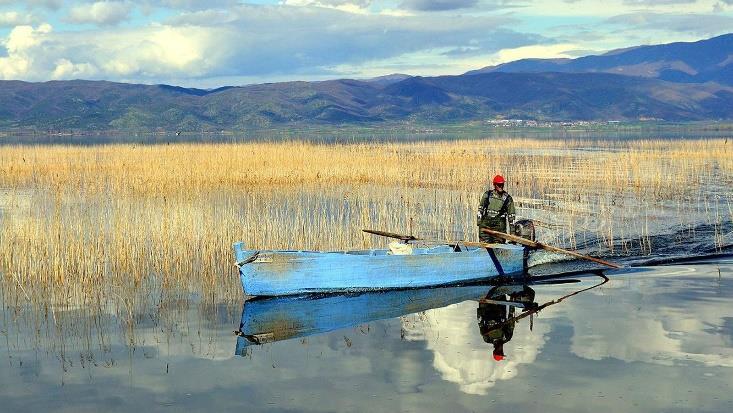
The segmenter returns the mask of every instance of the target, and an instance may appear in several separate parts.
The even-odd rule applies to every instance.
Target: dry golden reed
[[[235,298],[242,294],[232,264],[231,242],[242,240],[251,248],[328,249],[366,248],[384,245],[384,240],[362,234],[361,228],[375,228],[442,238],[476,239],[475,212],[479,198],[493,174],[503,173],[521,214],[538,220],[544,227],[539,236],[548,241],[572,247],[592,235],[600,248],[619,250],[629,238],[640,238],[645,252],[653,250],[648,240],[660,207],[681,217],[701,214],[717,225],[731,220],[731,190],[733,186],[733,153],[727,140],[560,141],[556,140],[502,139],[406,143],[320,144],[296,141],[273,143],[76,146],[0,146],[0,271],[5,286],[21,299],[63,305],[93,302],[102,307],[112,297],[130,300],[129,292],[144,288],[178,289]],[[724,243],[723,233],[715,243]]]
[[[1,183],[5,188],[42,187],[58,191],[81,191],[85,193],[190,194],[196,197],[197,191],[299,185],[331,186],[368,184],[428,188],[474,189],[484,184],[487,174],[501,172],[511,177],[513,182],[539,188],[560,184],[587,185],[592,182],[609,186],[630,185],[659,193],[679,190],[680,186],[711,177],[714,171],[731,172],[731,146],[722,140],[669,141],[571,141],[503,139],[499,145],[495,140],[478,141],[472,140],[429,143],[397,143],[334,145],[299,142],[231,144],[113,145],[94,147],[52,146],[30,146],[4,147],[0,152]]]

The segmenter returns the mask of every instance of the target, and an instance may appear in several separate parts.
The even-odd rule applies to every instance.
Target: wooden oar
[[[466,246],[487,248],[491,248],[495,246],[495,244],[485,243],[481,242],[459,241],[442,240],[421,238],[415,237],[411,235],[404,235],[383,231],[366,229],[362,229],[363,232],[386,237],[393,238],[408,242],[411,241],[422,241],[448,245],[456,245],[461,244]]]
[[[374,230],[366,229],[362,229],[363,232],[386,237],[398,239],[405,241],[422,240],[411,235],[404,235],[383,231]]]
[[[482,231],[486,233],[503,239],[521,244],[531,248],[540,249],[567,254],[579,258],[584,259],[614,268],[621,268],[621,266],[610,262],[586,255],[533,241],[517,236],[495,231],[483,227]],[[409,235],[404,235],[383,231],[364,229],[362,231],[371,234],[393,238],[408,242],[411,241],[423,241],[449,245],[454,245],[461,244],[474,247],[491,248],[497,244],[480,242],[462,241],[453,241],[419,238]]]
[[[487,234],[523,245],[532,248],[567,254],[579,258],[587,260],[614,268],[622,268],[617,264],[613,263],[593,257],[585,255],[572,251],[544,244],[517,236],[493,230],[486,228],[482,228],[481,231]]]

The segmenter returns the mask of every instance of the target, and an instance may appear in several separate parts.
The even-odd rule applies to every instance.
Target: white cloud
[[[29,25],[37,22],[37,18],[33,15],[28,13],[22,14],[16,11],[8,11],[4,12],[0,12],[0,27],[12,27],[22,25]]]
[[[510,342],[505,345],[506,359],[498,363],[492,359],[493,346],[484,342],[481,336],[475,315],[478,305],[477,301],[468,301],[421,313],[421,317],[427,325],[440,326],[440,334],[430,334],[430,329],[425,329],[422,324],[403,323],[402,327],[406,332],[406,339],[412,341],[425,341],[427,347],[434,355],[433,367],[439,372],[444,380],[457,384],[460,390],[465,394],[485,395],[500,381],[505,381],[516,377],[524,365],[533,363],[544,345],[545,337],[549,330],[549,325],[538,323],[532,331],[528,331],[528,320],[518,322],[514,329],[516,333]]]
[[[371,14],[370,7],[374,2],[371,0],[282,0],[279,5],[290,7],[301,7],[314,9],[316,10],[320,8],[337,10],[348,13],[361,14]]]
[[[132,32],[121,38],[120,43],[116,48],[113,44],[116,37],[114,33],[107,33],[103,38],[106,47],[114,48],[114,53],[105,53],[108,58],[104,60],[103,67],[109,74],[126,76],[163,74],[172,71],[186,72],[195,75],[203,75],[217,63],[217,56],[222,55],[215,50],[222,50],[220,41],[225,41],[232,37],[226,33],[212,28],[159,26],[150,28],[141,33]]]
[[[613,280],[602,288],[574,297],[575,305],[559,308],[572,319],[592,318],[592,323],[574,323],[571,351],[580,357],[592,360],[611,358],[627,361],[671,366],[694,361],[710,366],[733,367],[733,349],[730,345],[731,335],[726,336],[722,330],[726,319],[732,315],[729,296],[719,290],[710,280],[715,274],[715,268],[703,266],[646,267],[643,280],[630,277],[626,280]],[[603,299],[611,291],[613,300]],[[589,315],[587,308],[595,309]]]
[[[90,4],[81,4],[71,8],[67,18],[69,22],[80,24],[84,24],[88,23],[100,25],[115,25],[129,18],[132,8],[132,4],[128,2],[112,1],[101,1]]]
[[[577,48],[577,45],[564,43],[562,44],[538,45],[525,46],[516,48],[503,49],[492,55],[489,59],[488,64],[495,64],[504,63],[529,57],[536,58],[569,58],[574,57],[571,51]]]
[[[64,0],[25,0],[21,1],[13,0],[0,0],[0,5],[6,4],[13,5],[19,4],[27,8],[35,8],[40,7],[49,9],[53,10],[57,10],[64,5]]]
[[[7,57],[0,58],[0,78],[8,79],[40,80],[69,78],[138,79],[183,75],[195,77],[204,75],[221,63],[227,49],[221,45],[231,44],[233,36],[225,31],[213,28],[156,26],[135,30],[111,30],[95,32],[93,36],[89,32],[66,33],[54,33],[50,25],[44,24],[35,29],[30,26],[19,26],[14,29],[3,43],[7,51]]]
[[[41,24],[36,30],[31,26],[16,26],[11,32],[5,44],[6,47],[9,53],[21,52],[26,49],[36,46],[43,42],[44,37],[52,32],[52,27],[48,24]]]
[[[11,79],[22,78],[30,72],[33,65],[34,58],[33,53],[28,53],[41,45],[48,34],[52,32],[52,28],[49,24],[44,24],[35,29],[30,26],[17,26],[12,30],[7,38],[2,42],[7,51],[7,57],[0,57],[0,76],[4,79]]]
[[[81,79],[90,78],[94,76],[98,73],[98,69],[93,65],[89,63],[74,63],[66,59],[59,59],[56,63],[56,65],[51,76],[52,78],[57,80],[62,79]]]

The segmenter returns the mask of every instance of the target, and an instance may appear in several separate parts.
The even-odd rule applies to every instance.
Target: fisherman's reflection
[[[518,285],[516,286],[498,286],[491,289],[483,300],[480,300],[477,312],[479,328],[484,341],[494,345],[493,356],[496,361],[502,361],[505,357],[503,346],[512,338],[516,322],[515,317],[516,307],[522,308],[522,312],[530,310],[537,306],[534,302],[535,291],[527,285]]]

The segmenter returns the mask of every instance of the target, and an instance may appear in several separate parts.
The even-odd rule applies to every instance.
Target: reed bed
[[[497,145],[495,141],[456,141],[431,143],[324,145],[300,142],[237,144],[115,145],[82,148],[68,146],[4,147],[0,153],[0,183],[7,188],[40,187],[62,192],[69,191],[89,193],[125,194],[198,195],[200,191],[213,191],[298,186],[373,185],[425,188],[448,188],[474,191],[485,183],[487,174],[501,172],[511,178],[515,190],[546,190],[559,186],[578,190],[600,184],[610,189],[631,186],[638,191],[652,191],[660,195],[679,191],[681,185],[694,184],[696,180],[713,178],[715,171],[731,172],[731,147],[723,141],[562,141],[511,139]],[[581,156],[584,149],[588,156]]]
[[[253,248],[324,249],[367,248],[384,245],[387,241],[360,233],[362,228],[375,228],[448,239],[476,239],[475,214],[479,198],[493,174],[503,174],[523,216],[538,220],[542,240],[570,247],[584,247],[622,253],[636,247],[647,253],[654,252],[651,237],[672,225],[693,227],[701,220],[721,228],[712,242],[721,246],[731,239],[723,230],[732,217],[733,154],[728,140],[577,141],[508,139],[433,142],[330,145],[296,141],[275,143],[75,146],[0,146],[0,271],[5,295],[17,303],[28,302],[54,309],[86,306],[132,308],[151,291],[173,294],[198,294],[211,300],[241,300],[241,291],[232,262],[231,243],[240,239]]]

